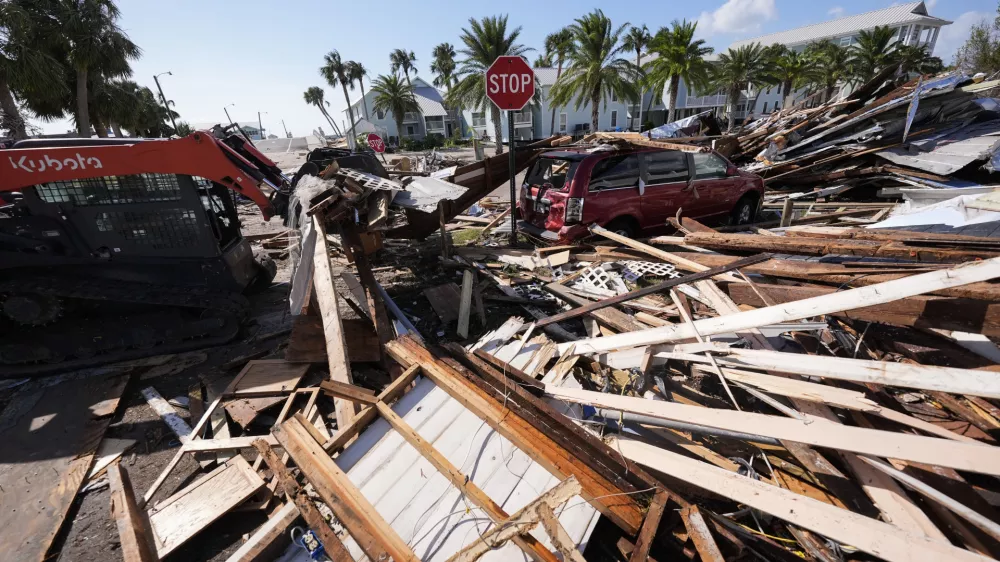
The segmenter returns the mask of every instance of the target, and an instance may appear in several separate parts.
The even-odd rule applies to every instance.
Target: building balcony
[[[727,96],[724,94],[719,94],[717,95],[695,96],[688,96],[684,103],[684,107],[711,107],[725,105]]]
[[[514,113],[514,121],[515,127],[520,127],[531,126],[532,122],[532,114],[529,109],[529,111],[520,111]]]
[[[421,115],[418,113],[406,112],[403,119],[403,123],[412,123],[421,121]]]

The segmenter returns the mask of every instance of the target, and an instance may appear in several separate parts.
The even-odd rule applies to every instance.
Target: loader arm
[[[256,150],[252,157],[271,167],[263,170],[206,131],[197,131],[185,137],[168,140],[136,139],[135,143],[73,146],[14,148],[0,151],[0,192],[14,192],[35,185],[58,181],[67,181],[116,175],[130,175],[148,173],[179,174],[206,178],[249,198],[258,205],[265,221],[276,213],[271,201],[260,189],[262,183],[279,192],[283,186],[275,184],[274,164]]]

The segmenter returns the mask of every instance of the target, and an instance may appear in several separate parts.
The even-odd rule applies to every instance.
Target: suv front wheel
[[[631,218],[621,217],[613,220],[607,224],[606,229],[617,234],[630,238],[634,238],[638,231],[638,226]]]
[[[749,195],[745,195],[736,204],[732,212],[732,224],[737,225],[749,224],[754,222],[757,207],[755,198]]]

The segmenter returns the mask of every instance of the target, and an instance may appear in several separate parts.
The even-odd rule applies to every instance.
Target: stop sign
[[[366,138],[367,144],[377,153],[381,153],[385,152],[385,145],[383,139],[378,135],[373,133],[369,133]]]
[[[535,91],[535,78],[534,73],[524,59],[518,56],[502,56],[497,58],[487,70],[485,74],[487,97],[502,110],[520,110],[530,101]]]

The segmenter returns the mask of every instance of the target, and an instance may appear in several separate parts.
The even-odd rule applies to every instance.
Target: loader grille
[[[83,206],[173,201],[181,199],[181,187],[175,174],[145,173],[135,175],[111,176],[50,182],[36,186],[36,192],[41,200],[51,203],[70,203],[77,206]]]
[[[143,212],[101,212],[96,217],[97,229],[102,232],[115,232],[126,241],[151,247],[155,249],[173,249],[187,247],[197,243],[199,234],[196,214],[194,210],[177,208]]]

